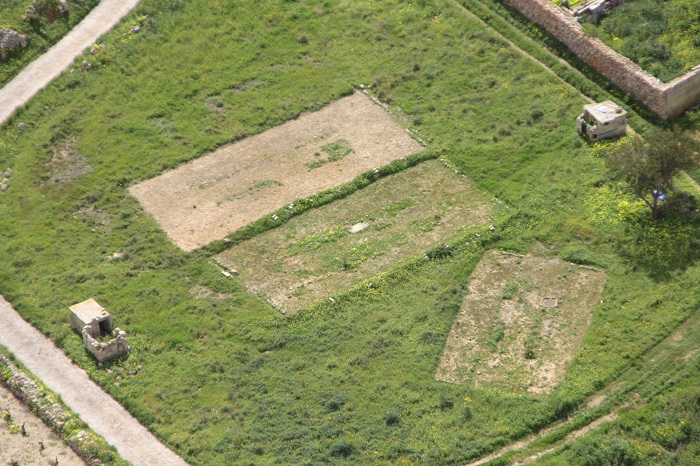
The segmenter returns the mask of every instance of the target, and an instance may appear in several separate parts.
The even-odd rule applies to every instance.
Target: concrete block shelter
[[[107,311],[93,299],[91,298],[87,300],[69,307],[69,311],[71,327],[82,334],[84,347],[93,354],[100,363],[128,352],[130,348],[126,339],[126,332],[118,328],[112,329],[111,317]],[[114,336],[111,340],[105,342],[101,342],[96,339],[104,336]]]
[[[576,118],[576,127],[578,132],[587,137],[590,142],[593,142],[604,139],[609,139],[625,135],[627,126],[626,113],[624,109],[613,102],[609,100],[603,102],[590,104],[583,106],[583,113]]]
[[[92,336],[95,337],[112,334],[112,328],[111,317],[103,307],[97,303],[93,298],[87,300],[69,307],[71,327],[79,332],[83,331],[84,327],[90,325],[92,328]]]

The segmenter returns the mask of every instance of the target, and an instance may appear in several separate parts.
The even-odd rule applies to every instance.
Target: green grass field
[[[272,464],[462,464],[583,410],[588,395],[620,385],[619,405],[638,389],[653,402],[643,409],[657,414],[666,406],[655,396],[669,394],[681,413],[693,413],[682,392],[658,382],[673,370],[679,387],[699,382],[697,354],[677,365],[658,365],[651,378],[635,373],[647,353],[698,311],[698,217],[679,213],[680,206],[695,206],[696,191],[657,221],[605,173],[598,149],[589,147],[575,133],[573,121],[585,102],[577,90],[508,46],[494,32],[467,16],[449,1],[323,1],[143,0],[131,17],[150,16],[137,36],[128,33],[128,20],[106,36],[101,53],[78,58],[93,62],[90,72],[61,76],[0,129],[0,169],[13,168],[9,189],[0,195],[0,291],[29,321],[52,338],[101,385],[179,454],[194,465]],[[378,277],[286,317],[249,291],[238,277],[224,278],[211,256],[238,240],[184,254],[127,193],[128,186],[211,151],[218,146],[255,134],[347,95],[362,83],[380,100],[401,109],[428,143],[428,152],[445,159],[502,210],[491,233],[487,227],[451,240],[451,249],[394,263]],[[531,252],[539,242],[550,256],[603,269],[608,279],[579,350],[567,367],[564,382],[545,396],[440,382],[434,377],[447,337],[467,290],[471,272],[488,249]],[[66,307],[94,296],[129,335],[132,354],[99,369],[68,324]],[[93,170],[56,181],[53,159],[68,143],[75,159]],[[698,445],[698,430],[690,430],[684,441],[668,446],[668,458],[682,458],[687,445]],[[275,226],[265,218],[246,231],[249,237]],[[635,445],[640,464],[653,464],[653,456]],[[644,411],[628,421],[643,426]],[[140,363],[144,368],[134,376],[127,373]],[[698,345],[698,336],[688,333],[688,343]],[[14,129],[20,121],[28,126],[24,133]]]
[[[3,0],[0,4],[0,28],[10,28],[26,36],[28,44],[26,49],[14,52],[4,61],[0,62],[0,85],[4,85],[12,79],[19,71],[33,60],[46,51],[55,43],[59,41],[73,26],[77,24],[98,4],[100,0],[93,0],[73,1],[69,2],[69,11],[67,15],[58,17],[50,21],[45,18],[38,17],[32,21],[23,21],[22,17],[31,0]],[[50,5],[53,0],[44,0],[42,4]]]

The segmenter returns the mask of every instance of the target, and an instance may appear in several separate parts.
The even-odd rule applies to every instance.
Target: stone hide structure
[[[0,54],[2,61],[7,58],[8,54],[20,48],[27,48],[27,37],[18,33],[18,32],[8,28],[0,28]]]
[[[70,315],[71,327],[81,333],[84,347],[93,354],[100,363],[126,353],[130,350],[126,337],[126,332],[118,328],[112,329],[111,316],[92,298],[85,301],[69,307]],[[111,335],[115,338],[105,342],[98,341],[97,338],[106,335]]]
[[[545,29],[555,37],[580,59],[622,90],[644,105],[663,119],[669,119],[679,116],[687,109],[700,101],[700,64],[684,75],[668,83],[663,83],[643,70],[629,59],[618,54],[598,39],[585,35],[581,26],[570,12],[554,4],[549,0],[503,0],[504,5],[514,8],[529,20]]]

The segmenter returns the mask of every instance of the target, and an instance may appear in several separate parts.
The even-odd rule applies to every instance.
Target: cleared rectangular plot
[[[436,375],[438,379],[458,383],[469,383],[476,386],[537,393],[547,393],[564,378],[565,363],[569,362],[580,346],[591,320],[592,311],[600,298],[606,277],[604,273],[569,263],[558,258],[550,258],[527,255],[521,257],[490,250],[473,271],[468,294],[465,298],[448,337]]]
[[[188,251],[209,243],[295,200],[350,181],[365,171],[380,166],[423,149],[386,111],[361,92],[338,100],[314,113],[306,114],[261,134],[220,148],[212,153],[151,179],[132,186],[130,191],[153,216],[175,244]]]
[[[293,218],[278,228],[265,232],[222,253],[217,257],[221,262],[239,271],[241,277],[251,291],[264,294],[277,306],[287,311],[294,311],[314,301],[350,287],[405,258],[422,252],[455,236],[464,230],[487,222],[491,205],[486,197],[474,189],[466,178],[458,175],[438,161],[430,161],[382,179],[343,199]]]

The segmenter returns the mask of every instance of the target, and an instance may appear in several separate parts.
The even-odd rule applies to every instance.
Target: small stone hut
[[[578,132],[587,137],[590,142],[622,136],[626,134],[627,123],[625,110],[613,102],[609,100],[599,103],[590,104],[583,106],[583,113],[576,118],[576,127]]]
[[[84,347],[93,354],[100,363],[126,353],[130,349],[126,339],[126,332],[118,328],[112,329],[112,324],[111,317],[107,311],[93,299],[91,298],[87,300],[69,307],[69,311],[71,327],[82,334]],[[104,336],[113,336],[112,340],[102,342],[96,339]]]

